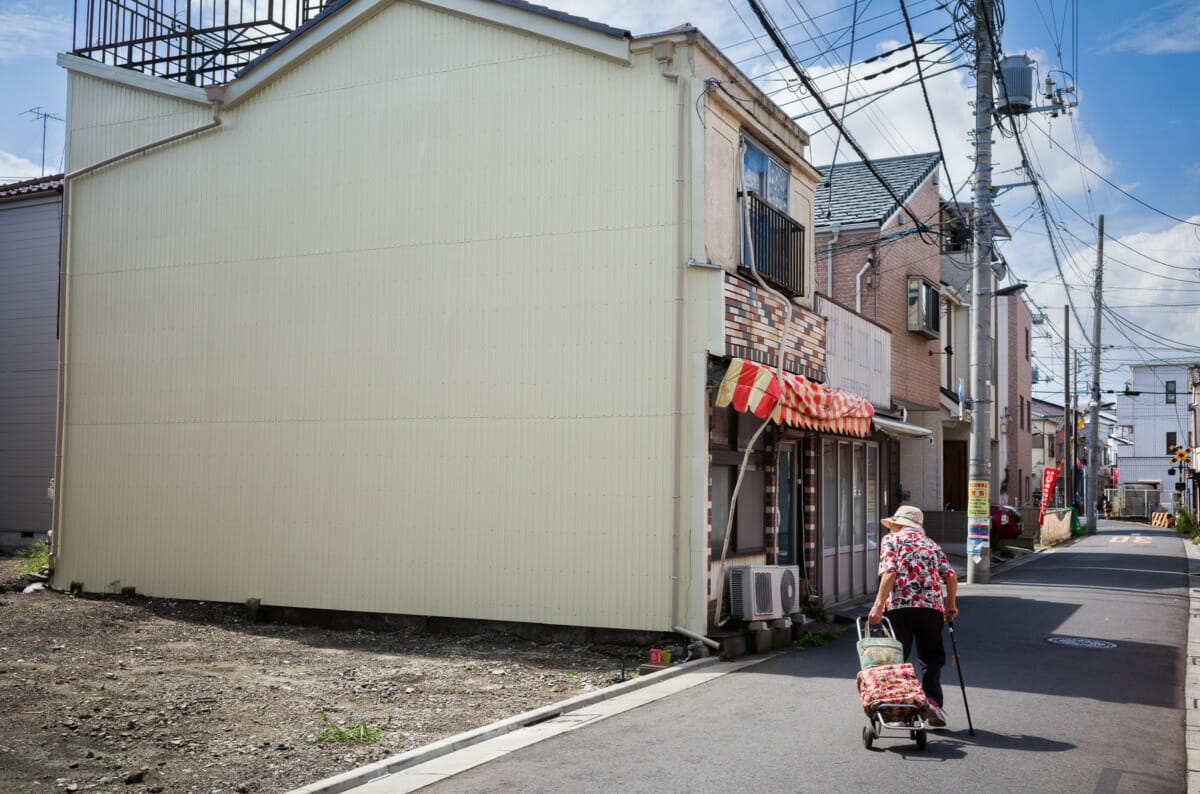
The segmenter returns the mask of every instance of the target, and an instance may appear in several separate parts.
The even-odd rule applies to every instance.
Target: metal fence
[[[752,192],[747,196],[739,192],[739,200],[744,201],[749,200],[750,241],[743,239],[742,248],[743,267],[750,267],[750,247],[752,244],[755,269],[767,280],[793,294],[802,294],[804,286],[804,262],[805,230],[804,226],[775,208]]]
[[[1160,510],[1160,492],[1154,489],[1136,489],[1119,486],[1115,488],[1105,489],[1105,496],[1111,506],[1110,515],[1114,517],[1147,517]]]

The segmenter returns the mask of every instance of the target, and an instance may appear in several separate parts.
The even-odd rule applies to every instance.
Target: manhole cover
[[[1091,648],[1113,648],[1117,647],[1116,643],[1096,639],[1073,637],[1051,637],[1047,640],[1052,643],[1076,647]]]

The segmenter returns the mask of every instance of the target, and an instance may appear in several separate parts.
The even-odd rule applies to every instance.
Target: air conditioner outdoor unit
[[[800,611],[800,577],[799,566],[778,566],[778,577],[775,589],[779,599],[781,616],[787,617]]]
[[[730,567],[728,585],[732,614],[740,619],[750,621],[763,621],[779,619],[799,611],[800,606],[799,589],[799,566],[744,565]]]

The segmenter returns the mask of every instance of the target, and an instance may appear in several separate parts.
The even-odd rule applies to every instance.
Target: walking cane
[[[967,700],[961,667],[956,642],[953,621],[949,619],[947,622],[952,643],[953,652],[955,665],[957,669],[961,688],[964,700],[964,705],[968,722],[969,730],[969,735],[974,736],[974,731]]]

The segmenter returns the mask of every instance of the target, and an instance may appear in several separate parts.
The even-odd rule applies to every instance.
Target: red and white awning
[[[784,382],[781,389],[774,369],[740,358],[733,358],[719,389],[716,402],[717,407],[733,406],[739,412],[750,412],[762,419],[770,416],[778,423],[818,431],[864,437],[869,436],[874,409],[867,399],[849,392],[814,383],[800,376],[783,372]]]

